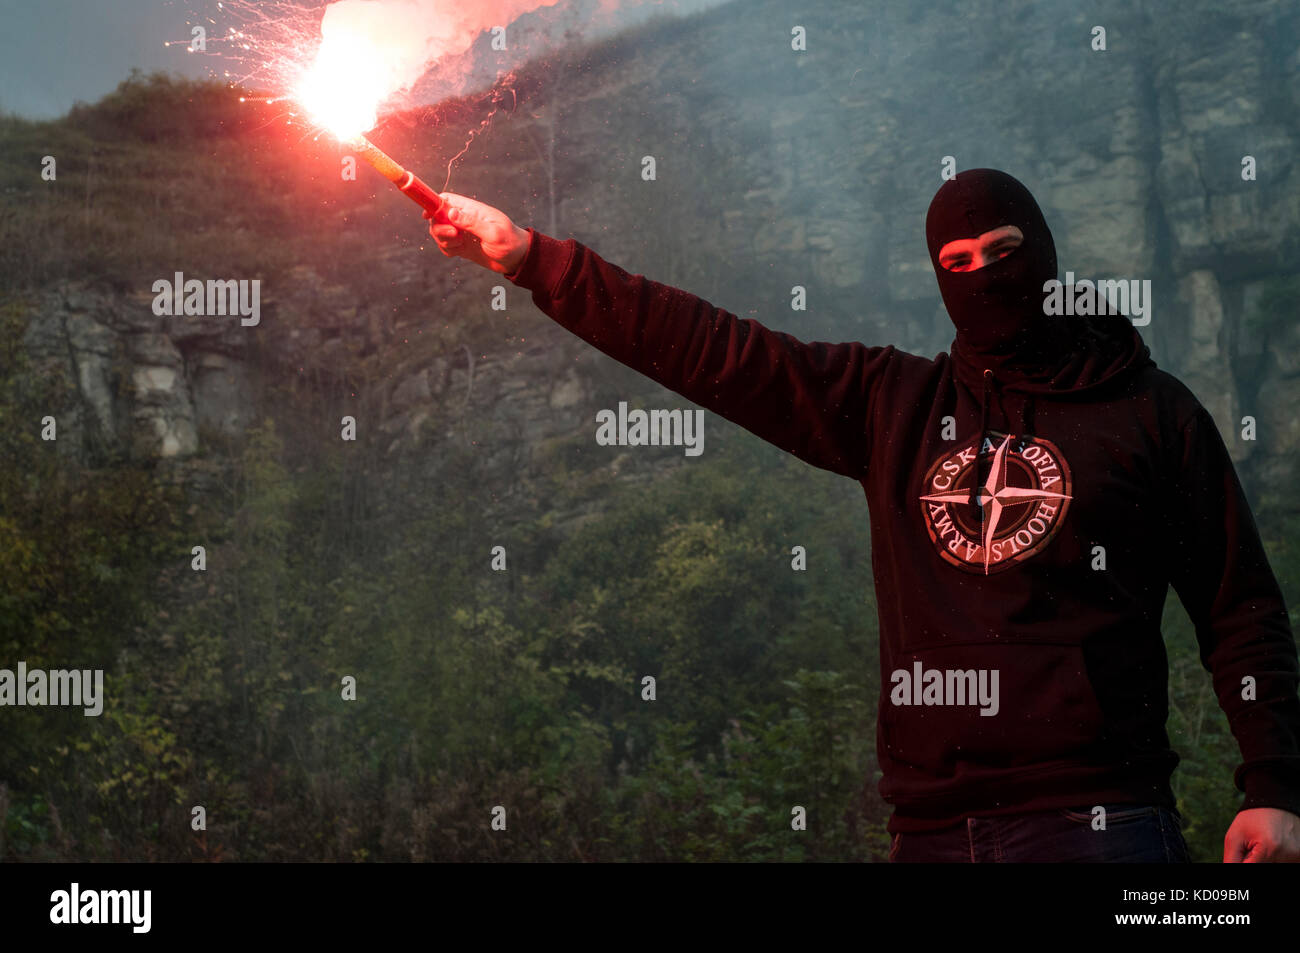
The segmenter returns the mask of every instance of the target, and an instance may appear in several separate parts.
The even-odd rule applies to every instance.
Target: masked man
[[[1045,315],[1046,284],[1056,278],[1055,245],[1037,203],[1021,183],[999,170],[965,170],[939,188],[926,217],[927,242],[943,300],[957,331],[950,353],[927,359],[886,346],[802,341],[722,310],[684,291],[625,272],[580,243],[518,227],[497,209],[448,193],[453,225],[430,226],[441,250],[503,273],[555,321],[615,359],[807,462],[861,482],[869,507],[883,668],[877,739],[881,797],[892,806],[890,859],[898,861],[1187,861],[1169,778],[1178,760],[1167,737],[1167,661],[1159,624],[1170,583],[1193,619],[1201,655],[1243,757],[1234,779],[1246,798],[1225,839],[1225,862],[1300,860],[1300,674],[1286,607],[1229,456],[1212,418],[1183,383],[1156,367],[1132,322],[1119,315],[1084,318]]]

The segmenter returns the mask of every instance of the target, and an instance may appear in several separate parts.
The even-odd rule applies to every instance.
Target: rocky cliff
[[[739,0],[688,20],[655,24],[564,61],[536,64],[504,85],[491,120],[456,165],[448,187],[500,205],[519,221],[582,240],[612,260],[803,338],[892,343],[929,357],[952,341],[924,245],[923,216],[947,155],[961,168],[993,166],[1012,172],[1036,193],[1056,236],[1061,270],[1080,276],[1149,279],[1153,289],[1151,324],[1141,329],[1158,362],[1184,380],[1214,414],[1255,500],[1286,507],[1300,448],[1300,324],[1292,295],[1300,240],[1300,8],[1280,0],[1236,4],[1229,13],[1211,2],[1111,2],[1089,9],[1019,0],[918,6],[814,0],[792,14],[778,0]],[[302,250],[264,285],[261,324],[154,315],[147,280],[109,288],[92,276],[63,276],[33,292],[24,341],[39,373],[60,386],[61,448],[90,459],[154,455],[184,474],[220,461],[220,446],[268,413],[336,435],[341,414],[356,414],[381,472],[405,466],[433,480],[451,442],[482,455],[496,505],[539,502],[535,483],[561,446],[590,474],[642,480],[685,461],[679,449],[633,454],[593,446],[594,413],[623,399],[685,406],[558,329],[501,277],[448,262],[419,240],[422,224],[401,199],[383,194],[369,220],[361,200],[326,211],[338,230],[320,241],[350,241],[344,266]],[[383,138],[419,169],[442,169],[483,115],[425,130],[416,119],[392,125]],[[793,285],[808,288],[809,311],[790,310]],[[491,309],[492,288],[507,288],[507,310]],[[656,157],[656,180],[640,176],[645,155]],[[806,28],[807,49],[790,48],[795,26]],[[1246,416],[1256,418],[1257,440],[1240,438]],[[98,170],[100,180],[147,170]],[[1094,49],[1096,25],[1105,28],[1105,50]]]

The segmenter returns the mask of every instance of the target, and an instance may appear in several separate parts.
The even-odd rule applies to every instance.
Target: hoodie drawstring
[[[976,463],[975,476],[971,484],[969,502],[971,506],[978,506],[980,530],[980,537],[983,538],[984,518],[984,507],[978,504],[977,495],[983,482],[982,467],[983,456],[982,451],[988,426],[988,405],[993,371],[986,367],[983,372],[983,384],[981,400],[981,422],[980,431],[976,446]]]
[[[976,446],[976,464],[975,475],[970,487],[969,504],[978,508],[981,539],[984,527],[984,507],[978,503],[978,494],[985,478],[983,463],[983,445],[988,434],[989,398],[994,374],[991,369],[985,368],[982,375],[983,383],[981,398],[981,420],[979,436]],[[1020,434],[1015,435],[1019,438],[1026,437],[1029,433],[1032,396],[1026,394],[1022,406]]]

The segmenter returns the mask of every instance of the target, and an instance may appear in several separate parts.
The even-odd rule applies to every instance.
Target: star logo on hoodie
[[[979,449],[983,479],[974,489],[975,506],[971,506],[972,484],[976,478],[977,449],[975,440],[936,460],[925,476],[923,486],[928,492],[919,497],[929,535],[943,559],[965,571],[988,575],[1003,571],[1043,550],[1061,525],[1071,501],[1072,479],[1064,457],[1056,446],[1043,438],[990,432]]]

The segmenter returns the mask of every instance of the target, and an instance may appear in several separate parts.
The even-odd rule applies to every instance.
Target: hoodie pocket
[[[990,643],[985,641],[916,647],[900,655],[882,688],[882,733],[888,757],[906,774],[909,767],[916,776],[913,794],[923,796],[925,788],[961,776],[970,780],[1053,762],[1087,759],[1096,754],[1105,721],[1079,645],[1039,641]]]

